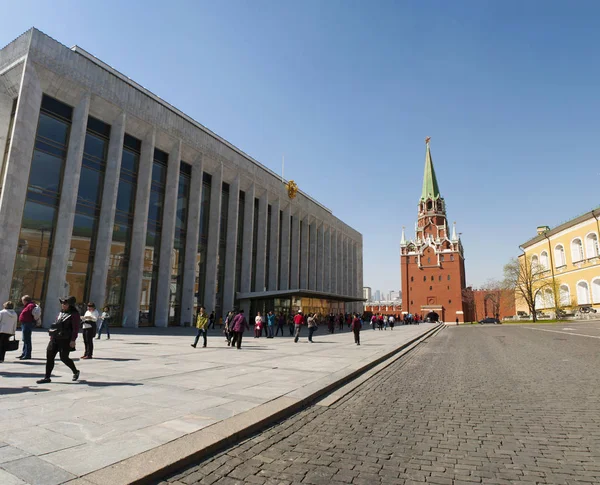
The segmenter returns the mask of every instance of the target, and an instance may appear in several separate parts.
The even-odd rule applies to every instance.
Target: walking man
[[[299,339],[302,324],[304,324],[305,319],[300,309],[294,318],[295,333],[294,334],[294,342],[297,343]]]
[[[60,299],[61,309],[56,321],[49,329],[50,341],[47,348],[47,356],[45,377],[37,381],[38,384],[50,383],[56,355],[60,354],[60,359],[73,373],[72,381],[78,381],[81,372],[76,368],[74,363],[69,356],[69,352],[75,349],[75,345],[80,327],[81,318],[79,313],[75,306],[77,299],[73,296],[66,298]]]
[[[238,351],[241,347],[241,344],[244,331],[250,329],[249,325],[244,315],[244,311],[242,308],[236,316],[233,321],[233,337],[231,343],[231,347],[237,346]]]
[[[205,308],[201,306],[198,313],[196,325],[197,329],[197,334],[194,343],[190,345],[195,348],[196,348],[199,339],[202,334],[203,337],[203,348],[207,347],[207,328],[209,320],[208,316],[206,315]]]
[[[360,331],[362,326],[361,321],[358,317],[356,313],[352,321],[352,330],[354,334],[354,338],[356,345],[360,345]]]

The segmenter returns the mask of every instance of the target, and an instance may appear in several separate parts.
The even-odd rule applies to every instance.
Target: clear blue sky
[[[555,225],[599,205],[600,166],[597,147],[600,107],[599,27],[600,2],[594,1],[371,1],[333,0],[305,1],[179,1],[29,2],[2,1],[1,46],[6,44],[33,25],[66,45],[79,45],[176,106],[278,173],[285,153],[285,175],[364,235],[364,284],[385,291],[399,287],[399,241],[403,224],[412,235],[423,174],[425,136],[432,136],[431,149],[441,191],[447,202],[449,222],[456,221],[465,246],[468,283],[478,286],[491,277],[501,277],[504,263],[519,252],[518,245],[534,235],[536,225]]]

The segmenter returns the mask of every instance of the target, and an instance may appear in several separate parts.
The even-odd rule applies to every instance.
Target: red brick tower
[[[437,313],[442,321],[454,323],[457,317],[460,322],[469,321],[471,316],[466,314],[466,307],[463,303],[463,291],[466,285],[463,247],[454,225],[450,237],[448,231],[445,202],[440,193],[430,153],[429,140],[427,137],[425,167],[422,194],[418,206],[418,218],[415,228],[415,239],[406,241],[404,227],[400,245],[401,253],[402,307],[404,313],[418,314],[424,317],[431,312]]]

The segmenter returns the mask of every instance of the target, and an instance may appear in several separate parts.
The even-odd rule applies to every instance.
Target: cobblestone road
[[[452,485],[528,483],[559,484],[600,483],[600,339],[570,335],[559,326],[549,327],[553,332],[537,331],[520,326],[448,327],[407,357],[393,364],[331,407],[313,406],[242,443],[167,479],[163,484],[263,484],[362,485],[424,483]]]

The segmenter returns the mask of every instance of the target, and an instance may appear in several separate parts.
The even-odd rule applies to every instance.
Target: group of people
[[[76,350],[76,341],[80,330],[82,331],[85,350],[80,359],[92,359],[94,350],[94,339],[101,339],[102,330],[106,330],[107,338],[111,339],[109,327],[111,320],[110,307],[106,306],[100,314],[93,302],[88,302],[86,311],[81,314],[77,307],[77,302],[74,296],[60,299],[61,309],[54,322],[48,330],[50,339],[46,351],[46,368],[44,378],[37,381],[38,384],[50,383],[56,355],[59,355],[60,359],[73,373],[73,381],[78,381],[80,373],[69,354]],[[41,307],[28,295],[24,295],[21,300],[23,307],[18,315],[15,311],[15,304],[11,301],[5,302],[0,313],[0,363],[4,362],[6,352],[10,347],[10,340],[15,336],[17,328],[17,322],[20,323],[23,343],[22,350],[19,360],[29,360],[32,356],[32,343],[31,338],[33,330],[36,326],[41,326]]]
[[[336,324],[341,331],[346,321],[349,328],[354,332],[356,345],[360,345],[360,332],[363,322],[361,316],[357,314],[341,314],[337,315],[332,313],[324,319],[318,313],[309,313],[305,316],[303,312],[299,311],[294,315],[286,315],[282,313],[276,316],[272,310],[265,315],[258,311],[254,320],[254,338],[259,338],[264,334],[268,339],[279,335],[284,336],[284,327],[288,324],[289,335],[294,337],[295,344],[300,340],[302,326],[306,326],[308,330],[308,342],[313,342],[313,336],[320,324],[327,322],[330,333],[334,333]],[[252,329],[244,314],[244,309],[237,311],[229,311],[225,318],[223,330],[228,346],[240,349],[244,332]],[[206,312],[205,308],[201,305],[196,318],[196,325],[197,331],[194,342],[191,346],[197,348],[200,337],[204,338],[202,347],[207,347],[207,333],[210,323],[210,319]]]

